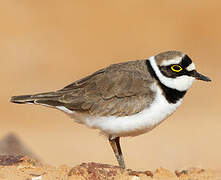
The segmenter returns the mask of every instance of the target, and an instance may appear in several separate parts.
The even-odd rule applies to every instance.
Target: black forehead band
[[[185,55],[182,59],[181,63],[180,63],[182,67],[186,68],[187,67],[192,63],[192,61],[189,57],[188,55]]]

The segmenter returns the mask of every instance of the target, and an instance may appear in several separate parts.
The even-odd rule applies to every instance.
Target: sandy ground
[[[217,180],[221,179],[221,171],[208,169],[196,168],[169,170],[161,167],[151,171],[150,170],[138,171],[130,169],[122,169],[117,166],[111,165],[92,162],[82,163],[79,165],[73,167],[65,165],[56,166],[52,166],[39,159],[15,134],[11,133],[6,136],[0,140],[0,180],[40,180],[38,179],[47,180],[53,179],[66,180],[76,179],[95,180],[109,180],[117,179],[122,180],[122,179],[129,180],[149,180],[160,179],[164,180],[179,179],[187,180],[198,179]]]
[[[109,180],[170,180],[206,180],[221,180],[221,172],[217,171],[200,169],[196,168],[192,168],[187,170],[177,170],[173,172],[163,168],[159,168],[154,171],[134,171],[129,169],[125,170],[121,169],[118,167],[105,164],[101,164],[92,162],[88,163],[83,163],[74,167],[63,165],[58,167],[54,167],[49,165],[44,164],[44,165],[37,161],[26,156],[0,156],[0,179],[3,180],[53,180],[57,179],[62,180]]]
[[[8,132],[15,132],[33,152],[46,163],[56,166],[63,164],[73,167],[84,162],[93,162],[116,165],[115,159],[107,140],[95,130],[91,130],[73,122],[69,117],[58,111],[44,107],[27,105],[17,105],[9,103],[9,96],[43,92],[59,89],[72,82],[110,64],[130,60],[147,58],[159,52],[172,49],[182,50],[191,56],[199,71],[212,79],[212,83],[196,82],[186,96],[182,105],[175,114],[151,132],[138,137],[122,139],[122,147],[127,167],[136,170],[154,170],[162,166],[173,172],[177,169],[188,169],[192,167],[220,170],[221,166],[221,145],[220,141],[221,137],[220,105],[221,95],[220,49],[221,39],[221,1],[217,0],[194,1],[186,0],[177,1],[169,0],[161,1],[127,0],[111,1],[93,0],[78,1],[44,0],[33,1],[23,0],[19,1],[7,0],[0,0],[0,80],[1,84],[0,93],[0,138],[4,137]]]

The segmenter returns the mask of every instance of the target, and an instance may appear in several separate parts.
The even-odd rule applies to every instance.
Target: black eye
[[[182,67],[179,65],[172,65],[171,68],[171,70],[175,72],[179,72],[182,71]]]

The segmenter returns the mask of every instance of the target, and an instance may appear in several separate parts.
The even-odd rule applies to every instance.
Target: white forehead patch
[[[159,69],[159,68],[156,63],[154,56],[150,58],[149,57],[150,63],[154,71],[159,79],[161,83],[170,88],[175,89],[179,91],[184,91],[188,90],[191,86],[194,80],[194,78],[190,76],[185,75],[174,78],[170,78],[163,75]]]
[[[163,60],[161,64],[159,65],[162,66],[168,66],[174,64],[179,64],[181,62],[182,58],[181,57],[177,57],[169,60]]]
[[[196,68],[193,62],[187,67],[186,66],[186,70],[189,71],[195,70]]]

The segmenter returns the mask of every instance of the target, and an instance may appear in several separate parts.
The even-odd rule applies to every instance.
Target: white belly
[[[78,122],[86,125],[91,128],[100,129],[103,133],[114,136],[121,136],[119,137],[128,136],[134,136],[142,134],[149,131],[155,127],[175,111],[177,107],[181,104],[182,100],[182,99],[177,102],[176,104],[168,103],[164,96],[162,94],[162,90],[158,87],[156,85],[156,95],[155,99],[149,107],[138,113],[130,116],[118,117],[114,116],[102,117],[92,117],[79,115],[78,113],[73,112],[69,113],[65,111]],[[65,110],[60,107],[59,109],[64,111]]]

